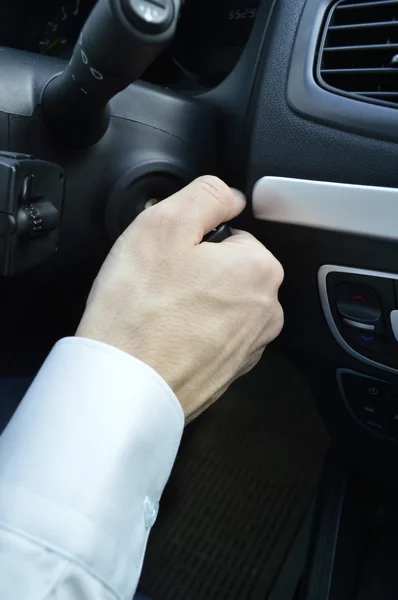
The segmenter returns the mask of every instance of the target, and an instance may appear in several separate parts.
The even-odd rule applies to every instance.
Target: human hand
[[[193,419],[224,392],[234,379],[247,372],[258,362],[266,346],[280,333],[283,323],[283,312],[278,300],[278,291],[283,279],[283,269],[269,251],[249,233],[234,230],[233,236],[218,244],[201,242],[204,236],[214,228],[238,215],[246,205],[244,199],[220,180],[210,175],[198,179],[176,194],[142,213],[116,242],[95,281],[88,299],[87,306],[76,335],[107,343],[127,352],[154,368],[172,388],[180,401],[187,421]]]

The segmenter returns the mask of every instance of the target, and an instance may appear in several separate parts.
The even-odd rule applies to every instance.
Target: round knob
[[[17,214],[17,230],[19,236],[32,236],[41,233],[43,228],[43,220],[41,216],[40,212],[33,204],[29,204],[20,208]]]
[[[20,237],[43,235],[57,228],[60,218],[60,214],[56,207],[54,206],[48,201],[40,200],[36,202],[27,204],[20,208],[16,216],[16,221],[17,235]]]
[[[174,18],[174,3],[170,0],[123,0],[123,6],[126,17],[132,22],[138,30],[144,33],[161,33],[167,30]]]

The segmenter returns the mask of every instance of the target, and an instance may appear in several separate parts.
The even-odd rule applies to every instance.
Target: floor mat
[[[219,401],[187,428],[170,481],[162,499],[160,513],[150,538],[139,590],[154,600],[264,600],[278,573],[316,488],[322,466],[327,437],[321,424],[304,378],[291,363],[272,349],[252,373],[235,383]]]

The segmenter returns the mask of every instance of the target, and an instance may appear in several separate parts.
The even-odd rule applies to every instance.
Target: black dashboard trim
[[[245,137],[250,127],[250,115],[249,108],[255,93],[255,83],[261,64],[261,56],[270,27],[272,16],[278,0],[260,0],[259,6],[255,22],[249,38],[236,65],[229,75],[217,87],[195,96],[201,101],[214,107],[221,113],[223,122],[223,146],[220,155],[220,175],[232,185],[242,186],[244,182],[248,141]]]

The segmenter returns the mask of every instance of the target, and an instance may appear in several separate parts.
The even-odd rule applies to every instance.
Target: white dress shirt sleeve
[[[184,416],[177,398],[161,377],[146,364],[110,346],[81,338],[67,338],[56,344],[0,439],[0,599],[8,600],[131,600],[138,582],[149,532],[156,518],[160,498],[173,466],[184,426]]]

